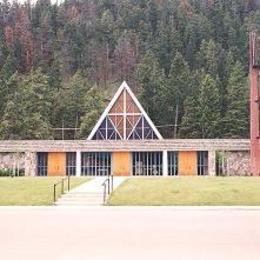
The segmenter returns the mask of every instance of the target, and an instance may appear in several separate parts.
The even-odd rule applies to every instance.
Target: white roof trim
[[[149,117],[134,94],[125,81],[124,81],[119,88],[110,102],[100,117],[98,121],[92,130],[90,134],[87,139],[88,140],[92,140],[92,139],[94,135],[105,118],[106,117],[113,106],[124,89],[126,89],[126,90],[132,98],[139,109],[153,130],[158,139],[163,139],[161,135]]]
[[[125,84],[125,87],[128,92],[133,99],[136,104],[143,115],[147,121],[149,125],[150,125],[158,139],[163,139],[163,138],[159,132],[150,118],[134,94],[125,81],[122,83]]]

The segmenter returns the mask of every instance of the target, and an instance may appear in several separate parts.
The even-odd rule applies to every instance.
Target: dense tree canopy
[[[103,109],[122,80],[126,80],[137,95],[155,124],[161,126],[160,130],[165,137],[199,138],[248,137],[249,133],[248,112],[248,32],[253,28],[260,27],[260,13],[254,0],[147,0],[143,1],[129,0],[65,0],[62,4],[57,5],[45,0],[38,0],[34,5],[13,3],[3,0],[0,4],[0,139],[61,138],[60,132],[56,128],[79,129],[66,132],[65,138],[86,138]]]

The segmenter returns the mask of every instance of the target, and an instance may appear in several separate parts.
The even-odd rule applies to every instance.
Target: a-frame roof
[[[125,81],[121,85],[108,105],[100,117],[87,139],[90,140],[95,140],[99,139],[104,140],[114,140],[121,139],[126,140],[159,139],[163,139],[161,135],[145,111],[142,106],[133,93]]]

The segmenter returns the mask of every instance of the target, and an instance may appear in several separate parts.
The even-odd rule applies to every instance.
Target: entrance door
[[[183,152],[179,152],[179,175],[185,176],[185,175],[189,176],[190,175],[197,175],[197,152],[189,151],[181,151]]]
[[[66,174],[66,153],[56,152],[50,152],[52,153],[48,153],[48,176],[61,176]]]
[[[113,155],[113,175],[116,176],[128,176],[130,175],[131,163],[131,154],[128,152],[114,152]]]

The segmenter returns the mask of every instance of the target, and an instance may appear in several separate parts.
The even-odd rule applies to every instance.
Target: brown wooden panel
[[[179,159],[178,157],[179,164],[178,168],[179,172],[179,175],[183,176],[187,175],[197,175],[197,152],[189,152],[191,151],[186,152],[183,151],[178,153]]]
[[[129,94],[130,93],[126,92],[126,112],[129,113],[141,113],[139,109],[132,98]]]
[[[123,113],[124,103],[124,91],[123,91],[118,98],[110,110],[109,113]]]
[[[116,152],[112,154],[113,172],[114,176],[128,176],[130,175],[131,167],[131,154],[128,152]]]
[[[48,153],[48,176],[59,176],[66,175],[66,153],[58,152],[54,152],[52,153]]]

